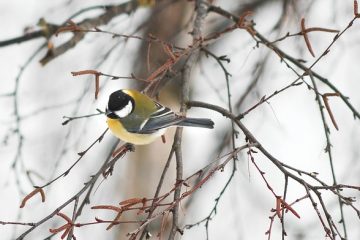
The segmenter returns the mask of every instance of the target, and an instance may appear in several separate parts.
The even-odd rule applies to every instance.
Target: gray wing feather
[[[163,106],[156,102],[157,110],[152,114],[135,129],[126,129],[130,132],[144,134],[150,134],[155,132],[161,129],[172,126],[190,126],[195,127],[212,128],[214,127],[214,123],[212,120],[203,118],[187,118],[176,114],[168,108]]]
[[[148,134],[155,132],[160,129],[175,125],[176,125],[181,122],[186,118],[177,115],[172,111],[169,108],[165,107],[158,103],[156,103],[158,109],[146,120],[141,124],[141,127],[137,133]]]

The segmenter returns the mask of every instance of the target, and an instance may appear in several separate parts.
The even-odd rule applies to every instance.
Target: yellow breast
[[[109,128],[114,135],[123,141],[137,145],[143,145],[148,144],[154,141],[159,137],[164,134],[165,130],[165,129],[160,130],[155,133],[149,134],[143,134],[131,133],[126,130],[123,126],[119,120],[115,119],[107,118],[107,123]]]

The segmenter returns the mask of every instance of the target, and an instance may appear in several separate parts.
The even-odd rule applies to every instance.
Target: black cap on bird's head
[[[131,114],[134,109],[134,107],[135,103],[133,98],[128,94],[127,94],[121,90],[120,90],[113,92],[109,97],[108,105],[106,111],[106,115],[110,118],[115,119],[119,118],[123,118]]]

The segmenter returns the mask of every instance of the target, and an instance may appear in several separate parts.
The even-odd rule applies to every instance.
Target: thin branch
[[[326,207],[324,203],[320,192],[315,187],[296,175],[290,172],[286,169],[285,164],[280,161],[271,154],[266,150],[249,130],[232,114],[225,109],[221,107],[210,104],[194,101],[188,102],[188,107],[198,107],[210,109],[220,113],[224,116],[232,119],[245,135],[250,143],[257,143],[257,148],[286,176],[287,176],[301,185],[306,189],[307,189],[309,197],[312,203],[314,208],[317,212],[322,225],[323,225],[326,235],[330,237],[330,239],[335,239],[336,235],[339,233],[334,223],[331,218],[331,216],[328,212]],[[311,196],[309,190],[313,191],[316,195],[320,203],[326,219],[328,227],[326,225],[320,213],[317,208],[317,205],[315,201]]]
[[[318,104],[322,122],[323,128],[325,135],[326,139],[326,143],[325,152],[328,154],[331,171],[331,173],[333,180],[333,185],[336,186],[337,184],[334,165],[333,160],[332,151],[332,147],[330,139],[330,130],[327,123],[325,116],[324,109],[324,107],[319,96],[319,95],[316,94],[316,100]],[[340,196],[338,196],[338,201],[340,210],[341,218],[340,222],[342,223],[344,234],[345,239],[347,239],[347,233],[346,222],[343,209],[343,204],[341,200]],[[312,74],[310,72],[309,76],[312,82],[312,83],[316,93],[317,91],[317,85],[315,80]],[[338,194],[339,194],[339,190],[337,189]],[[324,102],[326,104],[327,104],[325,100]]]
[[[78,153],[79,157],[67,170],[60,174],[56,177],[50,181],[45,184],[41,186],[33,186],[36,188],[44,188],[50,185],[62,177],[64,177],[68,175],[69,173],[77,164],[85,155],[98,141],[100,143],[104,136],[107,132],[109,129],[107,128],[90,146],[86,149],[83,151]]]
[[[99,26],[108,24],[113,18],[121,14],[129,14],[137,9],[138,5],[137,0],[131,0],[131,1],[117,5],[109,5],[104,8],[105,12],[98,16],[92,18],[88,18],[80,22],[75,24],[78,30],[81,29],[91,29]],[[57,57],[63,54],[72,48],[76,46],[79,42],[83,40],[85,36],[85,32],[81,31],[76,31],[72,38],[59,46],[48,50],[47,54],[40,60],[40,64],[45,65]],[[65,23],[67,23],[72,20],[70,19],[61,26],[65,27]]]
[[[351,27],[357,18],[356,15],[341,32],[335,35],[332,42],[328,46],[318,58],[308,67],[303,64],[296,58],[289,55],[273,44],[266,38],[255,29],[248,31],[251,36],[258,38],[257,42],[263,44],[267,47],[275,52],[282,60],[286,59],[304,71],[303,76],[307,75],[311,72],[313,75],[315,77],[332,89],[335,93],[339,93],[341,98],[351,111],[353,113],[354,117],[360,119],[360,114],[355,108],[349,101],[347,97],[340,92],[329,80],[323,77],[312,69],[330,50],[330,49],[337,40]],[[209,11],[214,12],[223,16],[237,23],[240,18],[226,11],[219,7],[209,4]]]
[[[189,99],[190,91],[190,83],[191,71],[194,65],[197,63],[199,55],[199,48],[190,55],[185,64],[182,73],[181,100],[181,106],[180,110],[182,114],[186,115],[187,108],[186,105]],[[195,44],[198,40],[202,38],[202,29],[204,20],[207,14],[207,5],[205,0],[195,0],[195,10],[196,12],[193,29],[193,44]],[[182,153],[182,148],[181,144],[182,138],[182,128],[177,128],[174,139],[173,145],[176,158],[176,181],[182,181],[183,170]],[[169,240],[173,240],[175,237],[175,235],[179,228],[178,224],[179,218],[179,208],[178,203],[173,210],[173,219],[172,226],[170,231]],[[177,202],[180,197],[181,191],[181,184],[175,189],[174,196],[174,201]]]
[[[98,179],[106,169],[115,164],[116,161],[124,155],[127,151],[131,151],[133,149],[129,147],[125,147],[123,152],[117,155],[115,158],[111,159],[110,158],[106,160],[99,170],[93,175],[92,175],[90,180],[89,181],[85,183],[84,187],[81,189],[74,195],[62,204],[59,206],[51,213],[42,219],[35,223],[35,225],[31,227],[31,228],[27,230],[18,237],[17,236],[16,240],[22,240],[30,233],[45,222],[49,220],[54,216],[57,214],[64,208],[74,201],[80,196],[88,189],[93,186]]]
[[[158,199],[161,189],[165,179],[166,174],[168,170],[172,159],[174,154],[174,149],[173,147],[170,151],[169,156],[164,167],[158,183],[155,194],[154,195],[152,203],[151,201],[151,206],[148,214],[147,219],[150,219],[152,216],[156,208],[155,203],[156,205],[156,200]],[[139,239],[140,240],[142,240],[145,236],[147,233],[147,227],[145,227]]]
[[[91,117],[105,114],[106,113],[102,111],[99,109],[95,109],[99,112],[97,113],[91,114],[80,116],[73,117],[63,116],[64,120],[65,118],[66,120],[62,122],[62,125],[65,125],[74,120],[85,118],[89,118]]]

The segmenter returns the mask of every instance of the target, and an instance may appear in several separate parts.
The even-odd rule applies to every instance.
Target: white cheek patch
[[[127,105],[120,110],[116,111],[114,111],[117,116],[121,118],[123,118],[127,116],[131,113],[133,109],[133,105],[131,101],[129,101]]]

